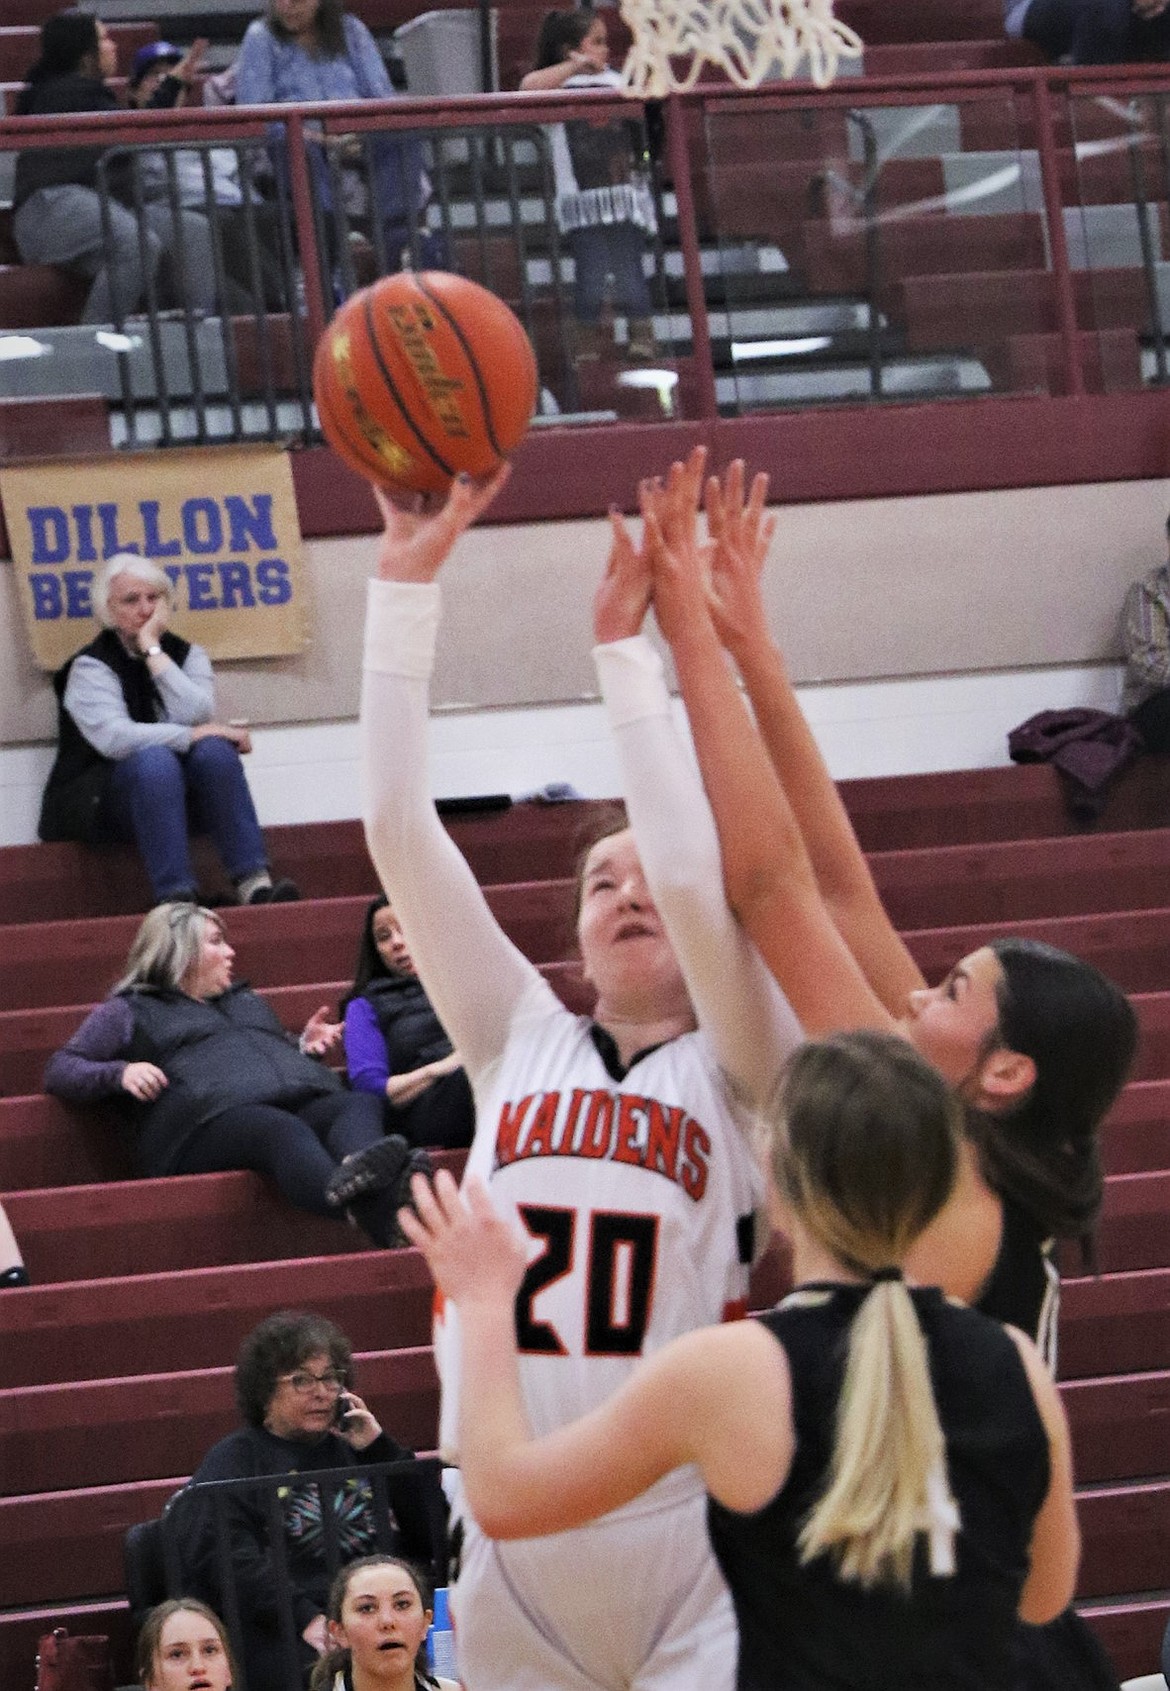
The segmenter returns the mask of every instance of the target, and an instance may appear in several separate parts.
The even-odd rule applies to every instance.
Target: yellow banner
[[[126,550],[147,556],[169,575],[175,590],[174,632],[204,647],[213,659],[236,659],[297,653],[309,642],[301,537],[287,454],[267,447],[171,451],[0,469],[0,495],[30,643],[38,665],[53,671],[99,632],[91,601],[94,579],[109,556]]]

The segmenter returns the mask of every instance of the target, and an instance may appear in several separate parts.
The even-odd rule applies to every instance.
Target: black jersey
[[[920,1551],[909,1596],[889,1586],[867,1590],[838,1578],[828,1556],[801,1566],[796,1542],[803,1522],[826,1486],[851,1324],[868,1287],[810,1285],[759,1318],[785,1348],[791,1368],[796,1446],[788,1480],[774,1499],[756,1514],[738,1514],[708,1499],[711,1541],[734,1600],[740,1633],[739,1691],[1001,1691],[1010,1683],[1019,1596],[1028,1570],[1032,1527],[1050,1482],[1047,1439],[1018,1350],[998,1324],[928,1288],[911,1292],[926,1339],[935,1398],[946,1441],[949,1483],[961,1515],[953,1577],[934,1577]]]
[[[1035,1341],[1050,1371],[1055,1374],[1060,1281],[1054,1254],[1055,1243],[1032,1217],[1013,1200],[1001,1194],[1002,1222],[1000,1245],[993,1268],[973,1307],[998,1321],[1015,1326]]]

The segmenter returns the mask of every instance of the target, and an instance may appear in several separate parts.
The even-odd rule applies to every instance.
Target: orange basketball
[[[382,279],[349,299],[335,315],[318,347],[314,363],[314,395],[324,436],[340,457],[361,474],[378,482],[418,492],[442,492],[460,471],[478,478],[491,473],[524,436],[536,405],[538,390],[536,360],[523,326],[508,306],[486,289],[458,275],[441,272],[403,272]]]

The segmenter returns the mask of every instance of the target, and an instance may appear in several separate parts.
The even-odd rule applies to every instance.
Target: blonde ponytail
[[[828,1487],[802,1529],[799,1544],[803,1563],[827,1552],[835,1558],[840,1577],[868,1587],[881,1583],[910,1587],[917,1535],[930,1523],[940,1478],[945,1488],[945,1446],[931,1387],[925,1341],[909,1293],[903,1284],[893,1281],[875,1285],[864,1299],[852,1326]]]
[[[853,1319],[826,1492],[814,1506],[798,1539],[802,1561],[830,1554],[842,1578],[867,1587],[885,1583],[910,1588],[918,1534],[930,1531],[932,1572],[953,1573],[953,1536],[959,1521],[946,1477],[945,1444],[931,1385],[926,1345],[914,1304],[896,1266],[951,1193],[957,1166],[962,1111],[946,1082],[899,1037],[855,1032],[803,1047],[793,1056],[781,1085],[773,1144],[773,1175],[803,1225],[844,1267],[873,1281]]]

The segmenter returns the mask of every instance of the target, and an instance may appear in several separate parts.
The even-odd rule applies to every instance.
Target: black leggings
[[[291,1108],[262,1104],[245,1105],[225,1110],[203,1125],[183,1148],[175,1172],[198,1173],[248,1168],[268,1177],[294,1206],[318,1215],[336,1217],[339,1213],[325,1201],[326,1185],[344,1157],[377,1142],[384,1136],[382,1101],[372,1094],[336,1091]],[[378,1243],[387,1243],[395,1220],[390,1195],[378,1194],[355,1201],[351,1207],[362,1228]]]
[[[465,1071],[461,1067],[450,1074],[441,1076],[409,1105],[398,1107],[387,1104],[385,1109],[387,1131],[401,1134],[412,1146],[448,1149],[469,1147],[473,1136],[475,1121],[474,1101]]]

